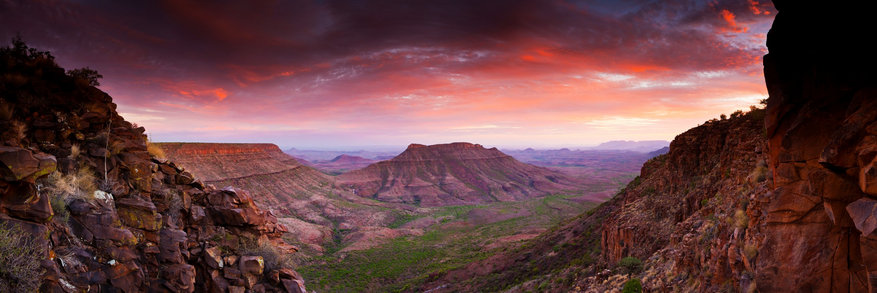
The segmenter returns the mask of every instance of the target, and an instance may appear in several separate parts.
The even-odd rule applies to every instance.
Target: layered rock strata
[[[349,172],[338,176],[337,184],[355,192],[359,197],[372,198],[380,201],[413,204],[429,207],[435,206],[460,205],[498,201],[511,201],[531,198],[564,191],[576,189],[575,183],[563,174],[540,167],[522,163],[494,148],[487,149],[478,144],[464,143],[453,143],[427,146],[413,143],[401,154],[390,160],[379,162],[362,169]]]

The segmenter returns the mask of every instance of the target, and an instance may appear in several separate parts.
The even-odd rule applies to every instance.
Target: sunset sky
[[[761,61],[766,52],[765,38],[776,11],[767,0],[707,1],[575,1],[571,0],[521,1],[350,1],[316,0],[232,1],[0,0],[0,37],[7,42],[18,32],[29,46],[52,52],[60,66],[70,69],[88,66],[104,75],[99,88],[111,95],[125,119],[143,125],[154,141],[271,142],[284,148],[315,149],[352,149],[465,141],[504,148],[545,148],[587,146],[610,140],[672,140],[674,136],[711,118],[745,108],[766,97]]]

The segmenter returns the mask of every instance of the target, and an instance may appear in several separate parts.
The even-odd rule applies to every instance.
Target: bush
[[[164,159],[167,157],[166,154],[162,148],[161,148],[157,145],[152,143],[147,140],[147,150],[148,152],[152,157]]]
[[[623,287],[622,292],[625,293],[643,293],[641,281],[637,278],[633,278],[626,282]]]
[[[284,268],[293,268],[293,259],[291,255],[280,253],[276,247],[268,242],[261,245],[257,245],[250,243],[242,246],[241,255],[248,256],[262,256],[263,258],[266,272]]]
[[[618,263],[618,267],[622,269],[625,274],[629,275],[640,271],[643,267],[641,260],[635,257],[628,256],[624,258]]]
[[[742,229],[746,229],[748,227],[749,219],[745,212],[745,211],[739,209],[735,211],[734,218],[734,223],[736,227],[742,230]]]
[[[104,77],[95,70],[88,68],[90,67],[86,67],[82,68],[70,70],[67,71],[67,75],[84,80],[88,85],[93,86],[100,86],[99,79]]]
[[[17,227],[4,223],[0,223],[0,265],[0,292],[37,292],[41,280],[42,272],[40,265],[41,256],[37,246],[28,238],[28,236]]]
[[[54,172],[45,179],[44,185],[51,200],[54,201],[59,198],[65,202],[75,198],[80,198],[89,201],[94,200],[94,194],[98,189],[96,182],[97,179],[90,168],[80,167],[79,170],[71,174],[64,174],[60,172]]]

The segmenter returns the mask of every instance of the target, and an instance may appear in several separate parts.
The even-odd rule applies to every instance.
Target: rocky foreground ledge
[[[84,79],[67,75],[47,52],[30,51],[23,43],[14,42],[13,47],[0,49],[0,163],[0,233],[4,236],[0,244],[0,291],[5,292],[271,292],[306,292],[302,278],[289,266],[288,255],[297,249],[283,243],[279,238],[286,230],[273,214],[257,207],[249,193],[230,187],[219,189],[203,184],[197,177],[172,161],[166,160],[147,143],[144,128],[133,125],[119,116],[111,98]]]

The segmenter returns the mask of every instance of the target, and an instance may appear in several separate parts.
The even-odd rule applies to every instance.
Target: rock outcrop
[[[280,237],[286,230],[272,213],[258,208],[248,192],[233,188],[217,189],[206,185],[193,174],[175,162],[150,155],[144,129],[131,124],[118,115],[111,97],[89,84],[87,80],[67,75],[47,53],[30,50],[22,43],[14,43],[14,47],[0,50],[0,157],[3,178],[0,183],[0,227],[20,232],[36,246],[41,257],[42,292],[303,292],[303,279],[289,268],[265,268],[265,260],[276,255],[268,255],[251,248],[264,246],[279,249],[281,253],[295,253],[295,248],[284,244]],[[24,288],[12,288],[16,291],[31,290]]]
[[[155,143],[167,154],[168,158],[195,174],[206,184],[210,184],[220,187],[233,186],[250,191],[257,205],[265,208],[281,218],[287,223],[295,223],[299,226],[291,228],[288,235],[296,239],[301,244],[318,252],[324,251],[324,244],[334,244],[332,231],[337,229],[354,230],[361,228],[385,226],[394,221],[396,216],[415,208],[399,204],[377,202],[355,196],[352,192],[336,187],[335,178],[300,163],[293,157],[283,152],[274,144],[216,143]]]
[[[767,39],[769,54],[764,57],[765,77],[770,96],[765,120],[769,145],[770,168],[774,171],[774,188],[766,200],[766,222],[762,230],[764,238],[756,268],[756,278],[760,292],[788,291],[831,292],[877,292],[877,235],[872,235],[874,227],[874,205],[877,201],[877,160],[877,75],[873,70],[877,60],[864,37],[875,26],[867,20],[877,5],[865,1],[836,5],[817,5],[807,2],[774,1],[779,12]]]
[[[413,143],[401,154],[390,160],[379,162],[364,168],[339,175],[337,184],[353,191],[360,197],[376,199],[380,201],[413,204],[427,207],[453,205],[460,205],[498,201],[512,201],[536,197],[568,190],[576,190],[575,184],[563,174],[544,168],[522,163],[494,148],[487,149],[478,144],[464,143],[453,143],[427,146]]]
[[[710,121],[677,136],[671,145],[668,153],[651,159],[642,166],[641,175],[609,201],[592,211],[552,229],[520,247],[451,272],[435,281],[427,283],[419,289],[427,290],[446,285],[435,292],[472,291],[608,292],[621,287],[628,277],[614,270],[622,258],[635,257],[645,262],[644,278],[635,273],[632,277],[641,277],[645,288],[654,292],[670,292],[686,290],[704,292],[747,287],[754,267],[755,255],[747,255],[745,251],[757,242],[755,233],[748,232],[758,223],[748,211],[756,206],[751,200],[767,192],[768,173],[764,163],[763,110],[757,109],[747,114],[737,113],[727,120]],[[463,278],[469,281],[457,283],[450,281]]]

